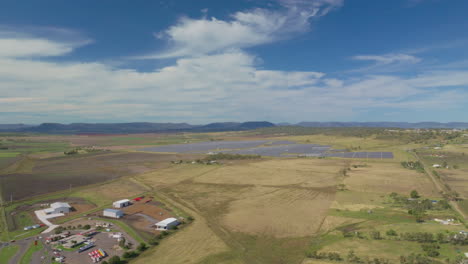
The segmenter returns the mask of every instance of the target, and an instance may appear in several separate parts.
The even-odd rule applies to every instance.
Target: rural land
[[[251,122],[192,126],[186,124],[150,126],[150,131],[135,126],[131,129],[102,126],[44,124],[39,126],[4,126],[0,137],[0,264],[35,263],[92,263],[115,264],[119,263],[198,264],[334,264],[338,263],[399,264],[444,264],[467,263],[468,251],[468,131],[463,128],[440,127],[424,128],[408,124],[395,128],[388,125],[324,124],[275,125],[265,122]]]

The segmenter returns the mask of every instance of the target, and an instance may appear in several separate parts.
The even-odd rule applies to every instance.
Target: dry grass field
[[[387,194],[394,192],[407,195],[413,190],[417,190],[421,194],[427,197],[438,197],[439,195],[430,179],[423,173],[420,173],[414,170],[409,170],[402,167],[399,163],[377,162],[366,162],[367,166],[365,167],[353,168],[348,173],[349,177],[344,180],[344,184],[352,191],[378,193],[383,194]]]
[[[168,240],[167,245],[172,241],[183,243],[194,240],[191,235],[202,231],[193,228],[198,225],[198,229],[208,229],[213,236],[207,241],[224,241],[224,246],[215,254],[205,254],[206,258],[199,263],[301,263],[311,237],[317,233],[334,199],[336,187],[341,178],[339,171],[344,168],[345,161],[320,159],[263,159],[258,161],[234,162],[223,165],[202,165],[188,164],[174,165],[169,168],[141,175],[137,179],[154,188],[155,192],[165,196],[196,214],[194,224]],[[198,263],[188,261],[180,254],[171,254],[167,247],[162,257],[162,247],[155,251],[155,256],[160,256],[164,263]],[[195,248],[205,247],[196,243]]]
[[[321,192],[306,189],[284,188],[276,188],[256,187],[245,196],[231,202],[221,223],[228,229],[233,232],[238,232],[256,235],[265,235],[277,237],[295,237],[310,236],[316,233],[319,229],[333,199],[333,193]]]
[[[337,160],[313,159],[288,159],[280,160],[275,159],[258,162],[252,162],[245,164],[223,166],[217,170],[195,178],[194,182],[217,184],[257,185],[268,186],[285,186],[289,185],[299,187],[321,188],[335,186],[339,176],[338,172],[340,166],[344,166],[345,161]]]
[[[81,190],[75,191],[70,195],[81,197],[93,202],[98,206],[101,206],[112,203],[114,201],[121,199],[135,197],[149,190],[148,188],[130,179],[120,179],[110,183],[99,185]]]
[[[459,193],[461,197],[467,198],[468,196],[468,169],[453,169],[451,170],[442,170],[444,171],[439,170],[441,176],[443,181],[450,186],[451,189]]]
[[[230,248],[214,233],[205,219],[195,211],[184,205],[173,201],[175,205],[192,215],[196,220],[187,227],[181,230],[176,234],[168,238],[159,246],[146,252],[132,263],[141,264],[151,263],[155,260],[162,264],[189,264],[202,263],[204,259],[231,251]],[[218,263],[233,264],[242,262],[235,262],[228,261],[224,262],[216,262]]]

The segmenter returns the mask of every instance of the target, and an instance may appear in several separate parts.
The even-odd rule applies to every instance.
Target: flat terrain
[[[147,172],[168,164],[172,160],[177,160],[178,156],[146,153],[127,152],[121,153],[104,152],[104,153],[65,156],[40,159],[35,159],[28,157],[23,158],[6,168],[6,172],[0,175],[1,186],[4,199],[11,199],[18,200],[37,195],[63,190],[67,188],[93,184],[111,180],[124,176],[132,175]]]
[[[77,212],[54,220],[58,224],[81,223],[91,217],[97,217],[116,200],[146,196],[142,201],[124,209],[126,216],[120,220],[110,220],[139,242],[152,239],[160,233],[150,227],[155,222],[171,216],[194,219],[143,253],[131,263],[237,264],[289,263],[294,264],[313,264],[338,263],[312,257],[314,252],[335,252],[345,259],[351,249],[361,258],[383,258],[393,263],[399,263],[399,256],[414,253],[426,254],[420,242],[404,240],[405,233],[424,232],[436,237],[441,232],[447,240],[430,242],[440,245],[439,256],[431,260],[452,261],[463,252],[468,252],[467,246],[448,243],[449,238],[466,228],[457,208],[437,207],[438,203],[443,204],[445,197],[431,177],[424,171],[402,167],[401,162],[417,161],[418,157],[427,164],[447,162],[448,168],[435,169],[443,187],[458,192],[461,198],[466,198],[468,162],[464,155],[467,143],[452,143],[444,139],[446,135],[440,133],[427,134],[400,131],[395,133],[380,130],[338,129],[322,133],[297,131],[267,133],[263,131],[189,134],[95,135],[58,136],[54,135],[10,136],[4,142],[9,145],[7,150],[0,150],[0,175],[2,200],[0,228],[2,241],[15,239],[20,242],[29,241],[23,239],[38,234],[41,230],[23,231],[22,227],[37,223],[31,212],[44,203],[55,201],[68,201],[76,206]],[[393,158],[384,159],[361,156],[352,158],[332,157],[269,157],[219,160],[219,164],[207,164],[204,155],[190,153],[168,154],[175,143],[184,148],[183,152],[191,152],[190,146],[203,146],[203,151],[226,148],[277,148],[282,150],[295,141],[299,147],[308,146],[360,153],[393,152]],[[419,222],[417,216],[409,213],[409,207],[423,203],[427,198],[434,207],[424,211]],[[434,219],[455,219],[454,224],[444,225],[437,223]],[[410,194],[414,189],[420,197],[412,204]],[[468,212],[468,203],[464,200],[457,203]],[[79,154],[67,155],[63,153],[78,148]],[[159,154],[145,150],[167,150]],[[391,229],[398,235],[387,235]],[[437,145],[443,145],[442,149],[434,150]],[[123,254],[118,249],[111,254]],[[379,239],[374,238],[375,233],[381,234]]]

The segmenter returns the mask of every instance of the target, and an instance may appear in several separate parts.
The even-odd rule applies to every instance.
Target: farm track
[[[429,171],[428,166],[428,164],[423,161],[419,156],[417,153],[414,153],[415,158],[423,164],[424,169],[425,173],[432,181],[436,187],[440,192],[444,193],[448,191],[441,180],[435,178],[431,171]],[[466,221],[468,218],[466,214],[465,214],[456,201],[449,201],[449,203]]]

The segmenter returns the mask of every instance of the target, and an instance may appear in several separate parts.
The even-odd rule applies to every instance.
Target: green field
[[[19,248],[18,246],[14,245],[10,245],[6,247],[0,249],[0,264],[8,264],[9,260],[18,252]]]
[[[42,243],[40,242],[36,245],[35,246],[33,241],[28,249],[21,258],[20,263],[18,264],[30,264],[34,253],[39,251],[43,249],[44,247]]]

